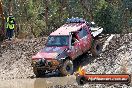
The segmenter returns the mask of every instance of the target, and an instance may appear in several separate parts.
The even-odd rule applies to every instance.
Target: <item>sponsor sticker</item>
[[[129,74],[86,74],[85,70],[83,69],[79,69],[78,73],[76,75],[76,80],[79,85],[82,85],[86,83],[98,83],[96,84],[109,83],[109,84],[112,83],[117,83],[126,84],[130,84],[131,82],[131,75]]]

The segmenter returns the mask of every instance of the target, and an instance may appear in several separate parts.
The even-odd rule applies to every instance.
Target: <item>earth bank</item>
[[[87,73],[99,74],[101,73],[105,74],[105,73],[109,74],[113,74],[120,73],[120,74],[127,73],[132,74],[132,33],[128,33],[130,34],[113,34],[113,38],[112,36],[111,40],[106,40],[110,37],[109,36],[105,37],[102,42],[104,47],[103,51],[100,55],[99,57],[95,58],[88,54],[81,56],[80,61],[81,59],[81,63],[79,62],[77,62],[78,64],[83,66],[86,69]],[[31,56],[38,52],[39,50],[43,48],[47,38],[45,37],[40,37],[42,38],[32,39],[18,40],[18,39],[12,42],[5,42],[1,45],[0,56],[0,79],[3,80],[15,79],[19,79],[35,77],[35,76],[33,73],[31,65]],[[125,85],[121,85],[117,84],[111,85],[110,84],[108,85],[98,84],[100,85],[91,84],[89,85],[87,84],[82,87],[86,88],[84,87],[90,88],[97,87],[97,86],[101,88],[104,87],[109,87],[127,86]],[[75,85],[77,85],[76,82]],[[109,44],[106,44],[107,43]],[[52,83],[52,80],[51,81]]]

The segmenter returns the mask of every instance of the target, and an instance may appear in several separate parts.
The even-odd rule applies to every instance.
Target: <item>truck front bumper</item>
[[[32,60],[32,65],[31,63],[32,67],[36,67],[37,69],[50,70],[55,70],[60,66],[60,62],[56,60]]]

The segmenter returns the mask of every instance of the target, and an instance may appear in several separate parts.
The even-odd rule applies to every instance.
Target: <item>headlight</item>
[[[59,62],[56,60],[52,60],[50,61],[52,65],[59,65]]]
[[[32,62],[34,64],[41,62],[44,62],[45,61],[44,57],[43,59],[41,58],[37,59],[33,59]]]
[[[34,65],[38,62],[36,60],[32,60],[31,66],[32,65]]]

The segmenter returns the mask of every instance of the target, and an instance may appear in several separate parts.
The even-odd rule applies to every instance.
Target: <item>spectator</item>
[[[7,39],[11,40],[11,39],[14,34],[15,21],[15,19],[11,14],[8,18],[7,16],[6,25],[6,35]]]

